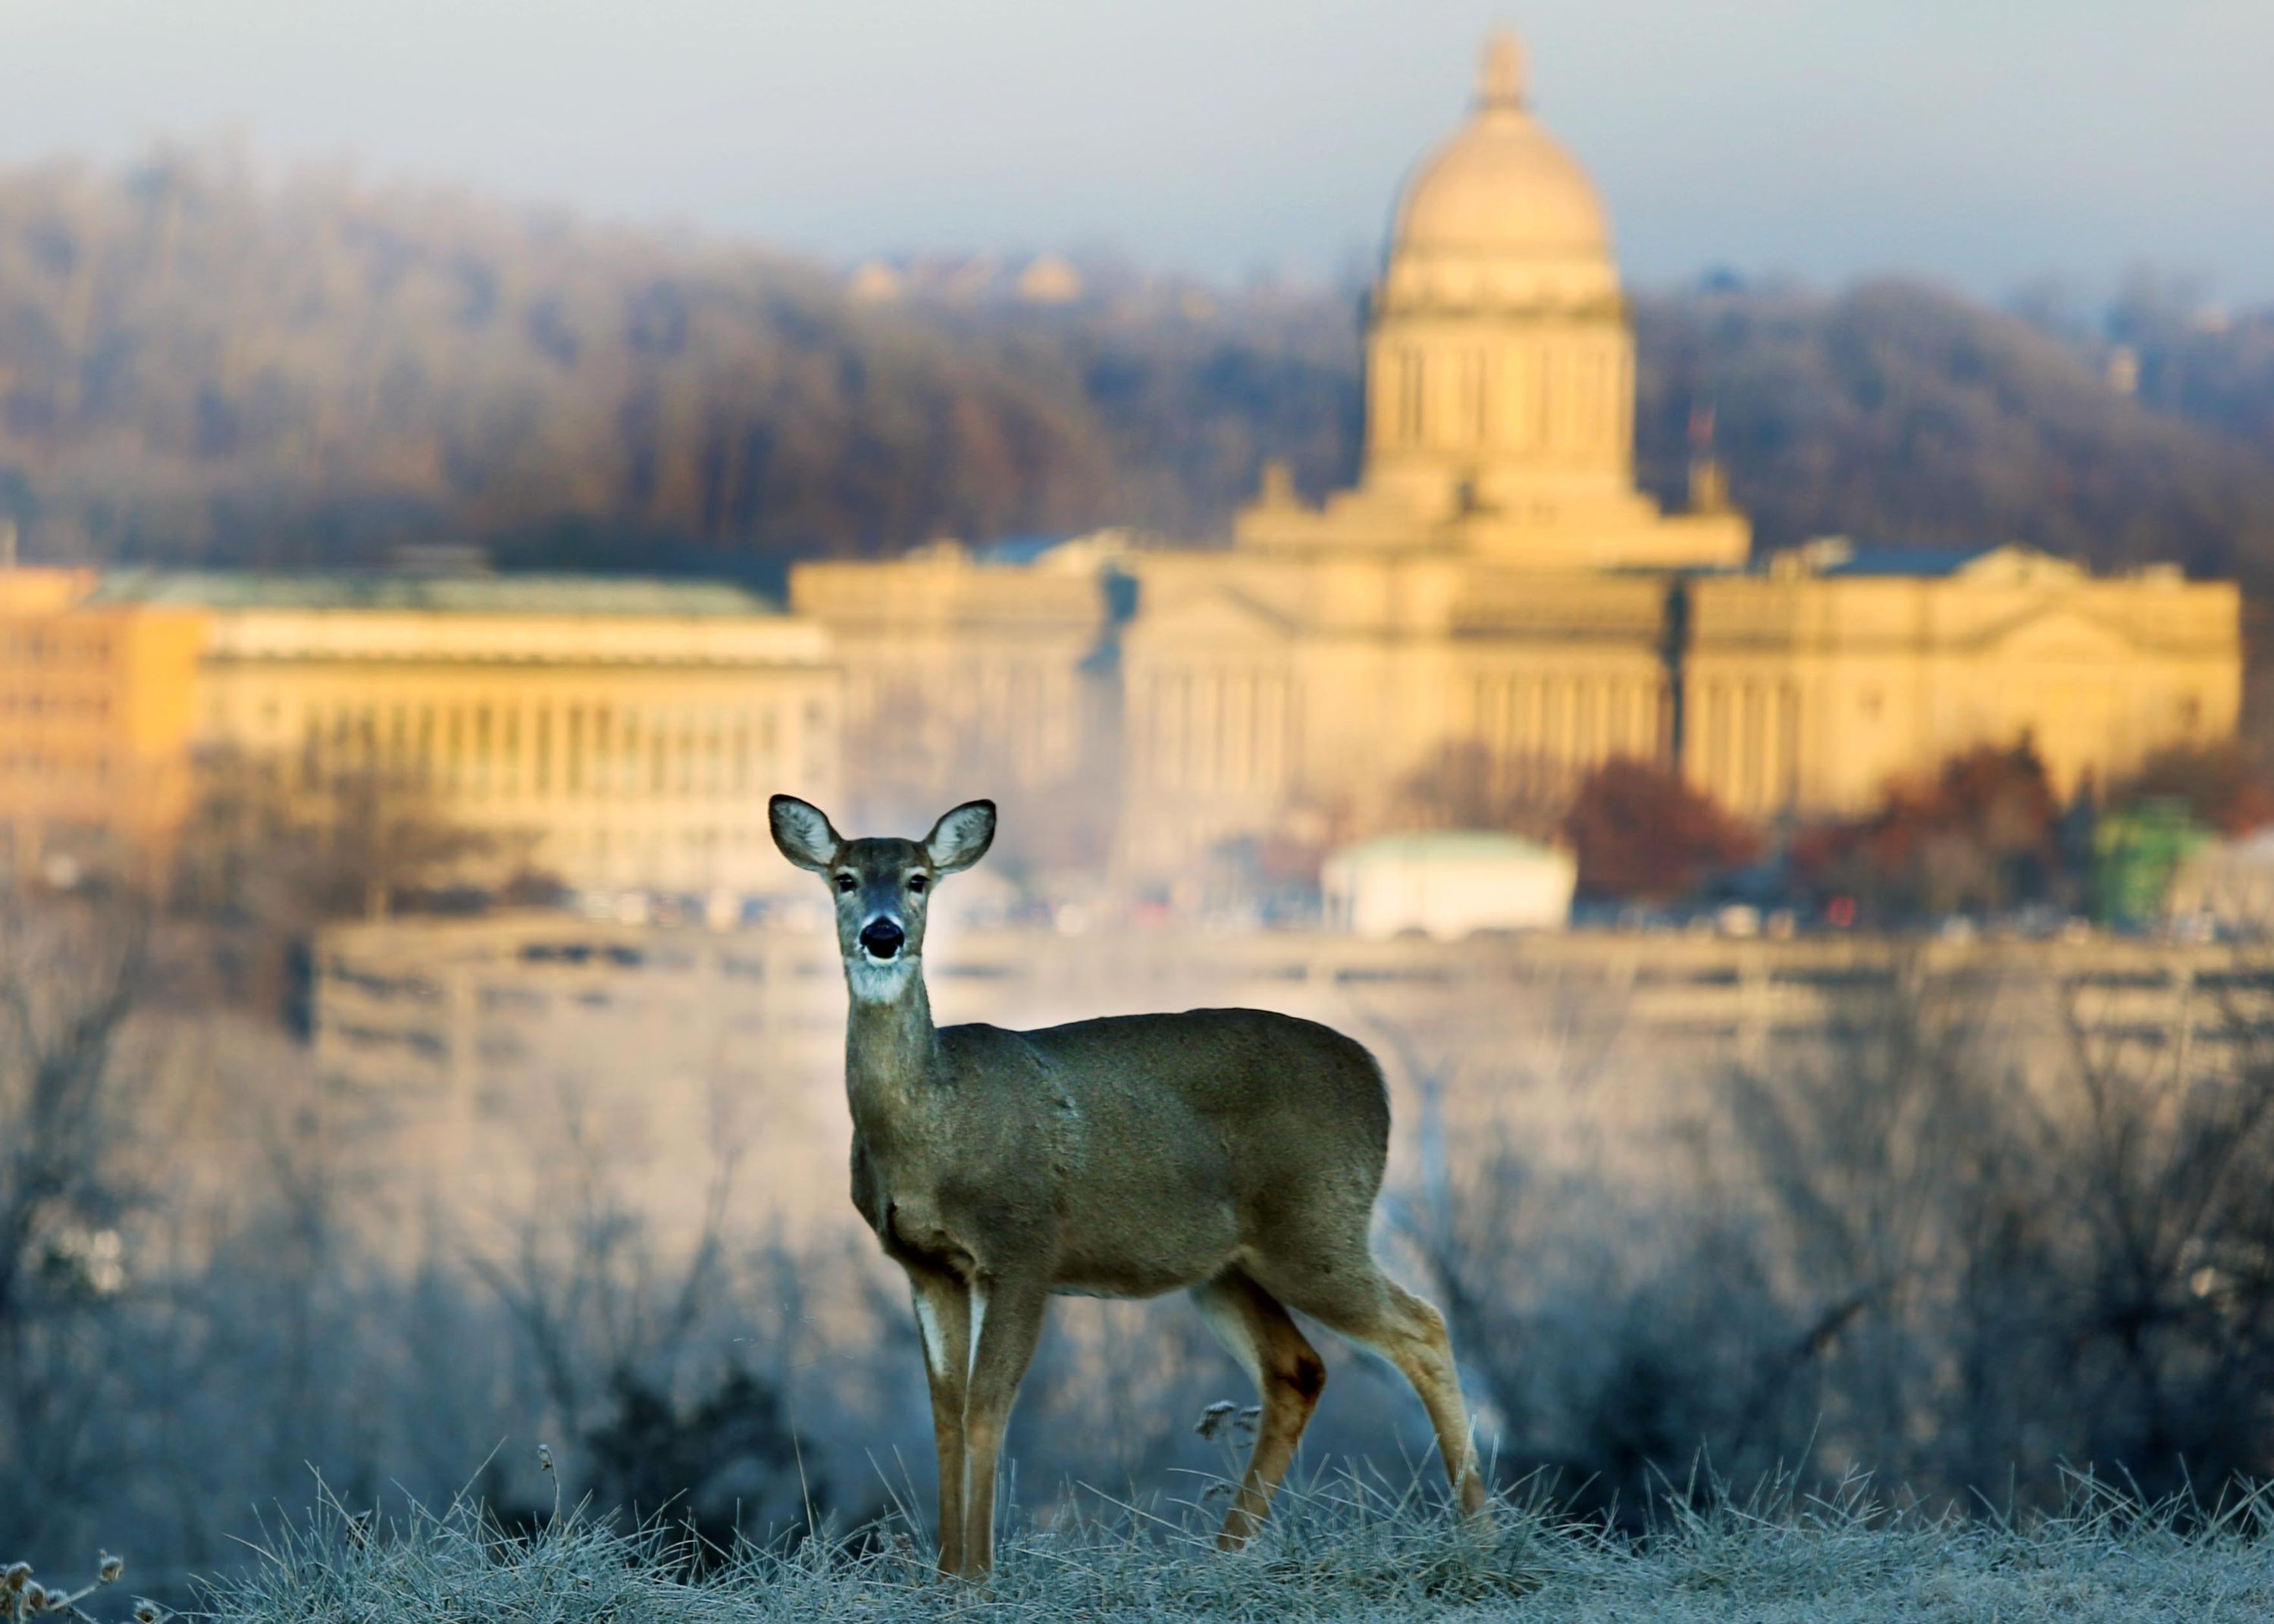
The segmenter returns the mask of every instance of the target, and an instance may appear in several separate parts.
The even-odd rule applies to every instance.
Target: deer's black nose
[[[887,959],[895,956],[904,944],[905,933],[898,924],[888,919],[880,918],[870,922],[862,929],[859,939],[862,946],[874,957]]]

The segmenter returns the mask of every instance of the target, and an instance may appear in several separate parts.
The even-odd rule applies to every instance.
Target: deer
[[[1374,1259],[1368,1229],[1385,1171],[1391,1114],[1382,1071],[1365,1046],[1325,1026],[1269,1011],[1222,1008],[1090,1019],[1031,1031],[934,1023],[922,969],[928,907],[937,883],[980,861],[997,833],[995,803],[973,800],[945,812],[922,839],[841,837],[820,808],[779,793],[769,802],[771,832],[783,857],[829,885],[847,989],[846,1084],[852,1120],[851,1199],[887,1257],[906,1272],[928,1377],[938,1466],[938,1564],[943,1575],[983,1583],[993,1567],[998,1474],[1005,1425],[1055,1295],[1147,1298],[1184,1289],[1260,1392],[1260,1413],[1251,1453],[1216,1543],[1239,1550],[1261,1529],[1324,1387],[1327,1368],[1291,1310],[1387,1358],[1419,1395],[1460,1511],[1472,1526],[1485,1526],[1487,1499],[1445,1321],[1435,1307],[1393,1282]]]

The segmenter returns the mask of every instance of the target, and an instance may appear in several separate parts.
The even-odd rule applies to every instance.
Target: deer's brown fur
[[[977,1577],[990,1568],[997,1471],[1003,1429],[1054,1293],[1145,1297],[1186,1289],[1261,1390],[1257,1442],[1219,1542],[1239,1545],[1260,1525],[1324,1383],[1325,1365],[1288,1312],[1291,1307],[1389,1358],[1422,1396],[1463,1509],[1480,1515],[1485,1499],[1445,1328],[1438,1312],[1383,1275],[1370,1253],[1367,1227],[1384,1171],[1390,1116],[1382,1072],[1365,1048],[1325,1026],[1273,1012],[1231,1009],[1096,1019],[1029,1032],[933,1024],[921,967],[926,910],[934,883],[983,856],[995,829],[992,802],[969,802],[946,814],[924,839],[843,839],[817,808],[776,795],[771,825],[783,854],[832,884],[851,997],[847,1053],[854,1201],[885,1250],[909,1275],[930,1375],[940,1473],[940,1562],[946,1572]]]

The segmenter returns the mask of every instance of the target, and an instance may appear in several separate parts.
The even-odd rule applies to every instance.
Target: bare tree
[[[200,793],[182,846],[177,891],[194,912],[260,919],[297,929],[328,919],[384,916],[404,893],[459,883],[500,887],[528,872],[531,843],[526,835],[470,828],[454,822],[418,774],[368,766],[305,780],[290,761],[221,750],[200,762]]]
[[[36,1538],[51,1516],[115,1462],[97,1461],[92,1419],[112,1372],[84,1346],[90,1323],[104,1314],[128,1282],[122,1229],[133,1196],[114,1150],[129,1106],[115,1057],[141,987],[146,929],[139,906],[119,899],[30,901],[12,894],[0,900],[0,1455],[11,1462],[0,1485],[5,1522]]]
[[[563,1100],[558,1143],[540,1150],[543,1163],[533,1203],[508,1220],[503,1247],[468,1252],[468,1265],[502,1309],[537,1388],[535,1408],[549,1436],[570,1445],[558,1461],[601,1506],[648,1515],[666,1513],[691,1531],[701,1551],[725,1544],[737,1527],[757,1535],[838,1507],[846,1496],[826,1470],[831,1450],[809,1445],[794,1418],[790,1378],[809,1318],[804,1300],[812,1282],[780,1248],[737,1246],[729,1222],[743,1148],[714,1089],[710,1161],[695,1234],[666,1238],[623,1190],[614,1151],[573,1096]],[[867,1324],[884,1320],[881,1301],[855,1304]],[[848,1367],[843,1387],[859,1387]]]
[[[1445,745],[1399,784],[1390,808],[1396,827],[1502,830],[1546,842],[1558,838],[1580,776],[1566,763],[1544,756],[1504,758],[1473,742]]]
[[[2184,1483],[2190,1470],[2220,1481],[2234,1474],[2262,1475],[2274,1465],[2274,1424],[2261,1399],[2274,1374],[2274,968],[2257,954],[2238,953],[2230,966],[2195,979],[2174,973],[2171,999],[2150,1025],[2095,1011],[2105,992],[2073,982],[2062,990],[2070,1092],[2064,1120],[2078,1231],[2079,1381],[2091,1385],[2090,1445],[2095,1456],[2135,1462],[2135,1474],[2165,1485]]]
[[[559,1146],[544,1155],[535,1205],[507,1220],[508,1237],[501,1252],[473,1252],[468,1262],[517,1327],[553,1415],[569,1433],[591,1427],[600,1389],[619,1372],[668,1366],[727,1288],[726,1223],[742,1148],[728,1134],[714,1137],[698,1234],[678,1258],[659,1244],[640,1211],[621,1191],[608,1148],[576,1099],[563,1099]]]
[[[1768,1425],[1781,1407],[1785,1428],[1834,1429],[1831,1444],[1899,1471],[1898,1459],[1946,1482],[1971,1462],[1922,1460],[1909,1445],[1916,1418],[1948,1402],[1934,1345],[1954,1346],[1961,1368],[1976,1372],[1984,1326],[1965,1318],[1969,1282],[1979,1290],[1978,1222],[2015,1170],[2040,1161],[2021,1152],[2034,1126],[2033,1104],[1992,1056],[1992,1017],[2019,995],[1978,967],[1963,976],[1939,973],[1929,954],[1916,948],[1834,990],[1822,1033],[1732,1070],[1725,1089],[1734,1151],[1721,1198],[1753,1215],[1790,1314],[1791,1335],[1766,1350],[1743,1417],[1750,1429]],[[1995,1297],[1982,1296],[1973,1306],[1987,1312]]]
[[[2181,970],[2091,974],[2049,982],[2041,968],[2001,977],[1978,963],[1938,973],[1917,959],[1859,1004],[1871,1018],[1836,1025],[1815,1063],[1740,1073],[1732,1094],[1738,1169],[1752,1181],[1766,1244],[1803,1336],[1766,1374],[1813,1402],[1818,1442],[1932,1493],[2025,1485],[2027,1493],[2053,1492],[2064,1462],[2121,1469],[2151,1492],[2214,1486],[2274,1467],[2274,1433],[2259,1401],[2274,1368],[2274,1052],[2269,1042],[2267,967],[2243,960],[2196,986]]]

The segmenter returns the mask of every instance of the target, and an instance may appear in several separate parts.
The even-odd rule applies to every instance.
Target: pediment
[[[1216,586],[1185,593],[1165,601],[1144,601],[1126,638],[1131,643],[1222,643],[1228,646],[1260,641],[1279,643],[1292,640],[1299,629],[1291,618],[1230,587]]]
[[[2075,562],[2016,543],[2009,543],[1989,548],[1954,571],[1954,578],[1981,585],[2020,585],[2072,583],[2088,579],[2088,572]]]
[[[2052,608],[2020,618],[1987,635],[1982,641],[1984,650],[2001,658],[2018,661],[2081,662],[2129,659],[2138,654],[2135,645],[2120,632],[2074,610]]]

